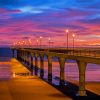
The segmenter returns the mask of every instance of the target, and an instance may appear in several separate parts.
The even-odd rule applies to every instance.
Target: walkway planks
[[[55,89],[55,88],[43,81],[37,77],[35,76],[31,76],[29,71],[21,64],[16,60],[15,59],[13,59],[12,58],[11,63],[12,64],[8,64],[11,65],[12,73],[12,77],[10,79],[6,80],[0,80],[0,100],[70,100],[72,99],[68,97],[63,94],[59,91]]]

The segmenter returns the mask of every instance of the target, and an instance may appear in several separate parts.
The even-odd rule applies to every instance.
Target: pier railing
[[[100,58],[100,48],[81,48],[83,47],[79,48],[73,48],[75,49],[71,48],[67,48],[69,49],[63,48],[45,48],[47,47],[43,48],[32,48],[34,47],[30,48],[18,47],[21,49],[34,50],[41,51],[45,51],[57,53],[63,53],[69,55],[80,56],[91,57],[95,58],[93,57],[98,58]],[[14,48],[14,47],[13,46],[13,48]]]

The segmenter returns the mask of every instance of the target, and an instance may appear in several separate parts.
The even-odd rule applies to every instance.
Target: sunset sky
[[[52,43],[53,41],[53,45],[62,46],[64,46],[66,43],[66,34],[65,30],[68,29],[69,31],[69,45],[72,45],[72,34],[75,34],[75,45],[81,45],[79,46],[90,45],[100,45],[100,0],[0,0],[0,46],[9,45],[10,45],[15,42],[22,41],[26,41],[30,39],[31,40],[33,45],[36,44],[36,40],[41,36],[43,37],[42,42],[43,46],[44,45],[48,44],[48,39],[50,36]]]

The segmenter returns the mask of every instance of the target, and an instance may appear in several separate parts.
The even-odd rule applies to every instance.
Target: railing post
[[[27,64],[29,68],[30,63],[29,52],[27,52]]]
[[[23,54],[22,50],[20,50],[20,54],[21,62],[23,62]]]
[[[27,64],[27,53],[28,52],[24,51],[24,56],[25,54],[24,61],[25,59],[25,64]]]
[[[65,58],[61,57],[59,58],[60,68],[60,85],[64,85],[65,83],[64,74],[65,62]]]
[[[31,54],[31,69],[30,69],[33,73],[33,56]]]
[[[24,64],[26,59],[25,56],[25,51],[23,51],[23,58]]]
[[[28,61],[29,59],[29,67],[31,70],[31,53],[29,51],[29,55],[27,56],[29,56]]]
[[[28,65],[28,52],[26,50],[26,65]]]
[[[22,52],[22,59],[24,63],[25,54],[24,56],[24,49]]]
[[[19,49],[19,60],[22,61],[21,56],[21,51]]]
[[[48,81],[51,82],[52,82],[52,56],[48,55]]]
[[[19,50],[17,50],[17,58],[19,61]]]
[[[38,75],[38,56],[39,55],[35,54],[35,75]]]
[[[87,63],[81,61],[77,61],[79,72],[79,90],[77,95],[80,96],[86,96],[85,83],[85,72]]]
[[[40,77],[43,78],[44,76],[44,56],[42,55],[40,55]]]

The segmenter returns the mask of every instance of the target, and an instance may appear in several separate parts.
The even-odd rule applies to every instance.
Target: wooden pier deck
[[[11,66],[12,71],[11,73],[11,77],[7,78],[9,79],[0,80],[0,100],[71,100],[71,98],[67,96],[66,96],[56,89],[42,80],[35,76],[31,76],[30,72],[20,63],[17,60],[13,59],[12,59],[11,63],[6,63]]]

